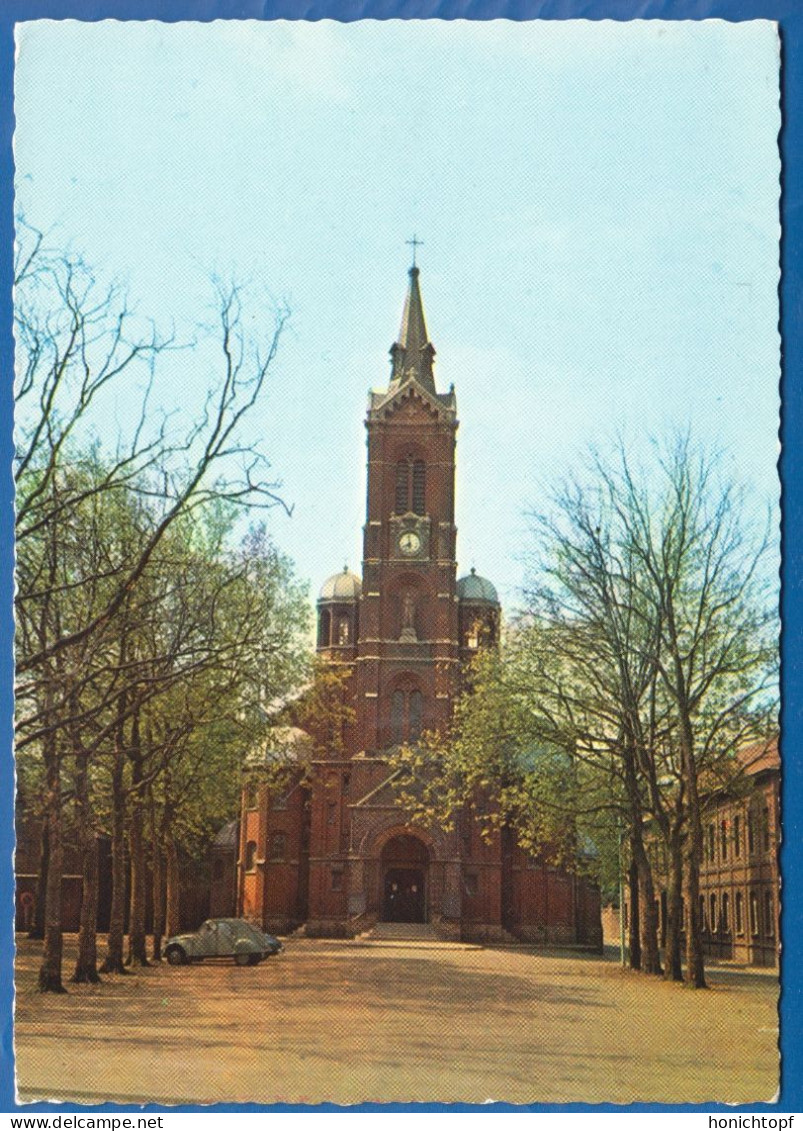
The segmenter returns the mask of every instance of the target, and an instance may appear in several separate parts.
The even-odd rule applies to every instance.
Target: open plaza
[[[445,943],[397,942],[373,943],[288,939],[284,953],[257,966],[240,968],[229,960],[182,967],[158,965],[123,976],[108,976],[100,986],[71,986],[69,995],[40,995],[35,985],[42,946],[18,936],[16,1023],[17,1086],[22,1102],[40,1099],[159,1104],[429,1102],[544,1104],[661,1102],[678,1103],[770,1101],[779,1079],[777,976],[769,971],[721,966],[710,969],[710,990],[695,991],[623,970],[610,950],[603,956]],[[75,938],[67,936],[67,969]]]

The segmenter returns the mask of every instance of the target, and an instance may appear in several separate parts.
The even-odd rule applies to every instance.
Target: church
[[[431,937],[484,941],[524,941],[601,947],[599,890],[590,879],[550,865],[518,847],[513,830],[503,830],[484,840],[467,811],[448,830],[408,820],[397,800],[386,753],[398,744],[413,744],[423,732],[448,727],[465,668],[480,647],[498,643],[501,610],[495,586],[473,570],[457,579],[454,505],[457,410],[454,388],[439,393],[433,374],[435,350],[428,337],[417,266],[411,268],[398,339],[391,348],[391,373],[387,389],[370,393],[367,415],[367,512],[363,532],[362,578],[344,568],[323,583],[317,605],[317,649],[322,659],[345,672],[352,712],[340,742],[323,751],[301,731],[287,728],[282,739],[308,754],[306,772],[297,774],[281,792],[254,781],[244,785],[237,854],[236,912],[280,933],[301,929],[310,936],[354,937],[385,923],[416,924]]]

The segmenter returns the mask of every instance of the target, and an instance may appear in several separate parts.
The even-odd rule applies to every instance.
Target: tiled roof
[[[740,749],[737,753],[737,758],[746,773],[751,776],[767,770],[780,768],[780,762],[778,738],[775,736],[769,739],[755,743]]]

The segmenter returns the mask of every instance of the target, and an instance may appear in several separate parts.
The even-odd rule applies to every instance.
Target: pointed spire
[[[435,392],[433,369],[434,348],[428,338],[419,284],[419,268],[414,264],[409,271],[410,283],[405,302],[398,341],[391,347],[392,369],[391,380],[401,384],[409,380],[415,380],[431,392]]]

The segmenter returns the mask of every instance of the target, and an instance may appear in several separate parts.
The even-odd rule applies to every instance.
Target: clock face
[[[420,550],[421,544],[421,540],[417,533],[410,531],[405,531],[399,538],[398,545],[402,554],[409,555],[415,554]]]

